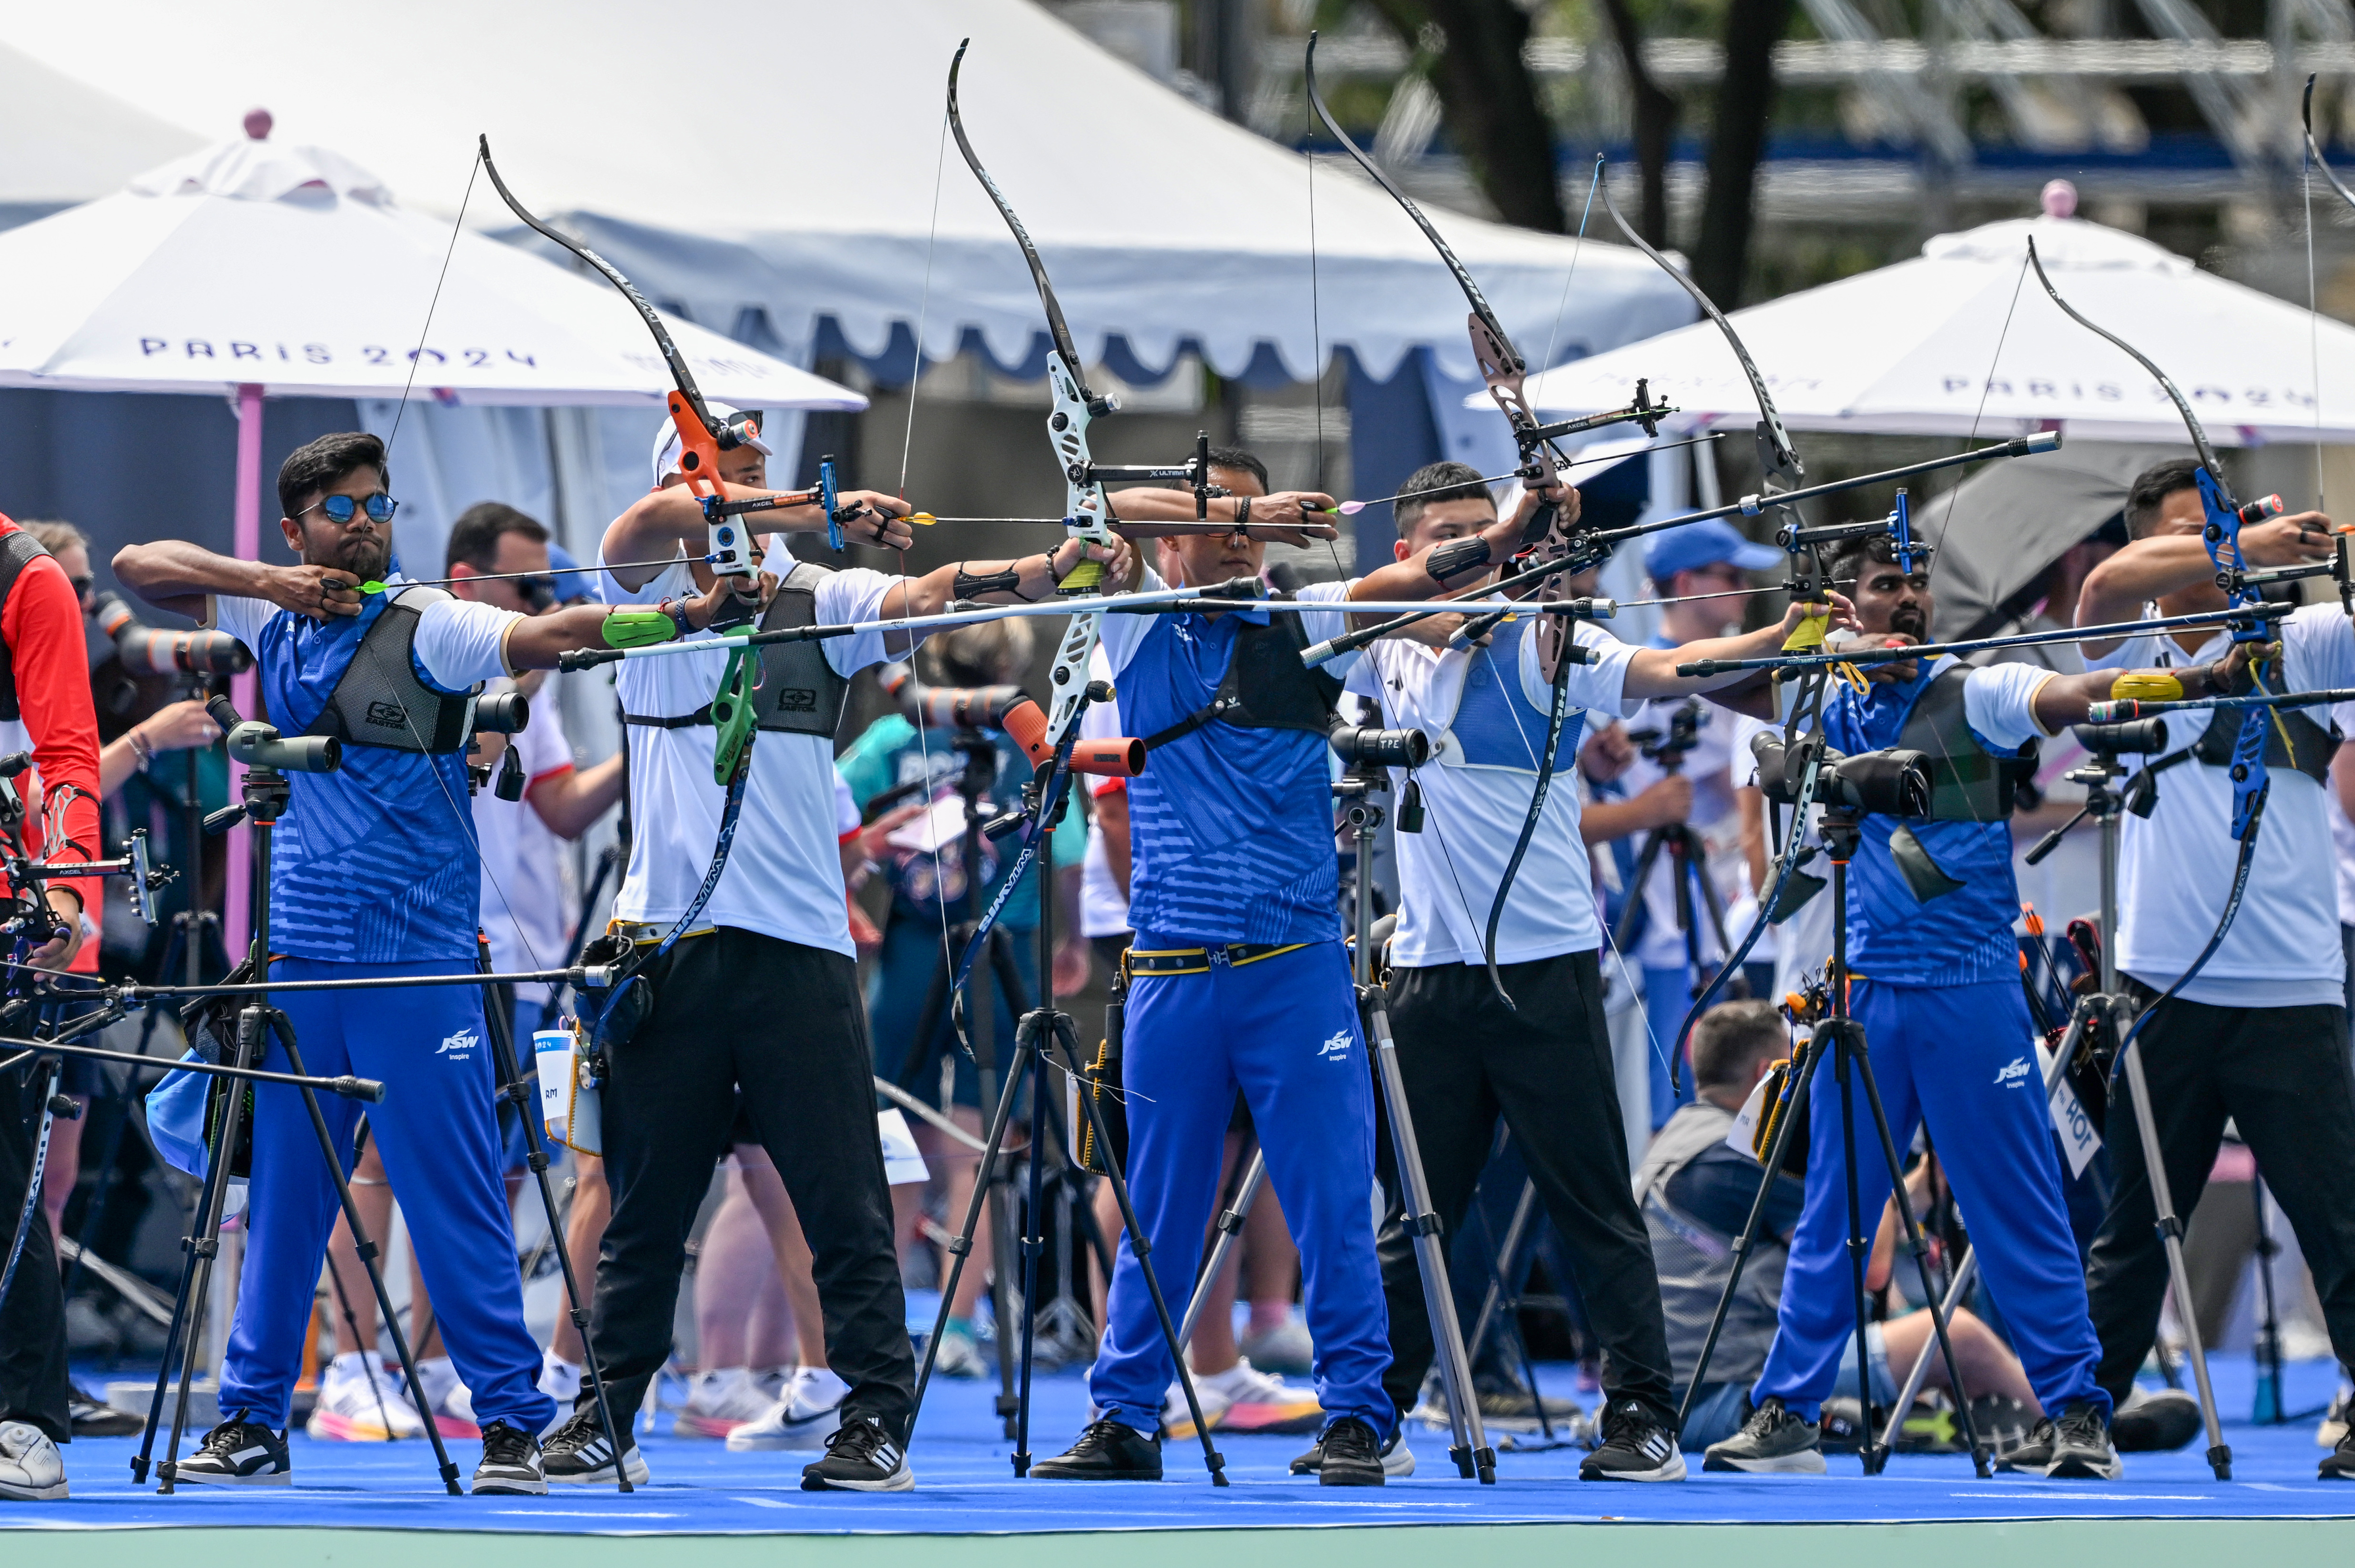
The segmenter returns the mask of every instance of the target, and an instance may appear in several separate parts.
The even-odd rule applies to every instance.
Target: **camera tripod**
[[[130,1467],[135,1482],[144,1484],[176,1353],[179,1360],[177,1394],[165,1456],[156,1469],[163,1495],[175,1491],[180,1444],[186,1427],[200,1339],[197,1326],[204,1317],[228,1193],[229,1169],[246,1129],[246,1092],[231,1089],[218,1113],[190,1235],[183,1242],[186,1258],[141,1445]],[[340,1206],[417,1409],[431,1410],[378,1267],[378,1250],[368,1235],[351,1192],[340,1156],[305,1069],[288,1018],[258,991],[238,1013],[232,1066],[257,1069],[274,1038],[293,1071]],[[210,710],[225,732],[267,731],[249,742],[240,802],[206,820],[207,830],[218,833],[245,820],[252,825],[254,910],[249,962],[257,979],[266,985],[270,955],[270,892],[273,828],[291,799],[291,784],[282,772],[254,752],[279,744],[276,731],[261,725],[243,726],[225,698],[214,698]],[[424,1423],[442,1483],[450,1495],[460,1495],[459,1474],[431,1419]],[[336,753],[322,748],[324,757],[331,771]]]
[[[1700,997],[1714,977],[1703,955],[1701,918],[1705,916],[1721,962],[1734,951],[1726,928],[1723,899],[1711,876],[1706,841],[1685,821],[1662,824],[1646,835],[1627,882],[1628,900],[1611,935],[1613,950],[1625,954],[1636,915],[1646,909],[1646,896],[1654,869],[1664,852],[1669,860],[1678,929],[1684,938],[1690,998]],[[1700,699],[1691,699],[1671,714],[1666,735],[1655,731],[1630,735],[1641,743],[1644,755],[1660,765],[1667,775],[1680,773],[1684,759],[1697,742]],[[1729,978],[1730,995],[1748,995],[1742,975]],[[1696,910],[1695,887],[1699,888],[1700,907]]]
[[[1450,1421],[1450,1454],[1461,1477],[1494,1484],[1497,1455],[1485,1432],[1448,1272],[1443,1226],[1433,1208],[1391,1029],[1386,992],[1379,979],[1372,937],[1372,848],[1387,813],[1370,795],[1390,787],[1385,769],[1353,769],[1330,787],[1337,797],[1348,801],[1342,818],[1352,837],[1357,864],[1353,902],[1353,978],[1391,1133],[1399,1181],[1399,1211],[1392,1215],[1411,1233]],[[1216,1219],[1218,1234],[1186,1314],[1185,1334],[1189,1332],[1241,1231],[1265,1176],[1264,1151],[1255,1148],[1231,1206]]]
[[[1865,1228],[1858,1169],[1853,1094],[1859,1086],[1874,1124],[1902,1226],[1903,1245],[1914,1259],[1939,1349],[1955,1392],[1963,1434],[1978,1477],[1991,1476],[1989,1452],[1977,1438],[1948,1330],[1947,1316],[1931,1279],[1925,1242],[1904,1180],[1903,1168],[1877,1087],[1862,1028],[1848,1011],[1849,980],[1846,919],[1848,868],[1861,842],[1860,814],[1849,805],[1824,805],[1817,827],[1832,867],[1834,953],[1825,977],[1825,1012],[1792,1065],[1787,1082],[1800,1086],[1787,1096],[1764,1159],[1760,1187],[1733,1253],[1732,1268],[1678,1413],[1678,1426],[1683,1427],[1717,1345],[1749,1256],[1764,1226],[1765,1212],[1798,1120],[1812,1114],[1817,1070],[1829,1060],[1838,1090],[1854,1323],[1861,1407],[1861,1459],[1866,1475],[1881,1474],[1892,1445],[1888,1435],[1874,1443],[1865,1275],[1871,1243]],[[1891,1412],[1892,1428],[1903,1420],[1902,1405]]]
[[[1035,1122],[1046,1122],[1050,1064],[1076,1083],[1082,1078],[1081,1051],[1074,1019],[1054,1007],[1052,959],[1055,888],[1050,862],[1039,875],[1039,918],[1036,935],[1042,1003],[1018,1020],[1014,1054],[997,1097],[981,1158],[985,1173],[996,1166],[1024,1076],[1031,1081]],[[1214,1486],[1229,1485],[1185,1359],[1183,1344],[1149,1258],[1151,1250],[1093,1095],[1083,1091],[1075,1094],[1095,1145],[1103,1150],[1105,1179],[1110,1183]],[[1035,1147],[1029,1164],[1028,1213],[1021,1242],[1021,1355],[1016,1396],[1013,1470],[1018,1478],[1028,1476],[1031,1461],[1028,1440],[1037,1307],[1035,1291],[1039,1260],[1046,1246],[1042,1228],[1044,1167]],[[1045,845],[1067,803],[1071,751],[1086,705],[1113,699],[1108,682],[1090,681],[1056,753],[1026,791],[1032,834],[1025,854],[1046,861]],[[912,1435],[982,1209],[990,1197],[988,1181],[977,1181],[961,1230],[949,1247],[953,1263],[942,1285],[940,1307],[920,1368],[907,1427]],[[1018,863],[1009,876],[1018,878],[1025,869]]]

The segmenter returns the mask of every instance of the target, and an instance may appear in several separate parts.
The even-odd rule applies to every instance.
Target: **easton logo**
[[[1999,1069],[1994,1080],[1995,1084],[1998,1086],[2017,1087],[2024,1083],[2030,1071],[2028,1061],[2024,1057],[2019,1057]]]
[[[365,720],[371,725],[397,730],[406,728],[408,719],[405,710],[399,703],[379,699],[369,702],[365,711]]]

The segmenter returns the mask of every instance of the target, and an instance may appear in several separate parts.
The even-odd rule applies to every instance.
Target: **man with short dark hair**
[[[2229,1117],[2297,1235],[2339,1359],[2355,1366],[2355,1208],[2345,1185],[2355,1166],[2355,1089],[2344,1000],[2345,969],[2325,796],[2339,735],[2324,712],[2282,709],[2264,726],[2269,787],[2245,890],[2230,928],[2195,976],[2175,988],[2203,952],[2233,890],[2240,848],[2231,837],[2233,752],[2243,715],[2229,710],[2169,719],[2170,753],[2133,759],[2139,807],[2125,816],[2120,850],[2117,968],[2140,1006],[2153,1009],[2137,1039],[2175,1215],[2186,1219],[2198,1205]],[[2131,487],[2126,517],[2134,540],[2088,574],[2077,608],[2081,626],[2216,610],[2227,604],[2202,535],[2207,520],[2192,460],[2176,458],[2145,470]],[[2087,1275],[2104,1387],[2123,1400],[2155,1337],[2168,1276],[2143,1148],[2120,1091],[2108,1125],[2114,1186]],[[2278,624],[2267,688],[2306,690],[2355,685],[2355,636],[2338,605],[2311,604]],[[2242,527],[2237,539],[2243,565],[2257,569],[2326,560],[2333,551],[2331,519],[2308,511]],[[2222,627],[2085,645],[2089,667],[2185,666],[2224,658],[2234,645]],[[2355,1480],[2355,1441],[2342,1427],[2321,1477]]]
[[[606,644],[609,613],[595,606],[530,618],[410,582],[391,563],[392,499],[383,443],[364,432],[326,435],[293,453],[279,473],[282,538],[301,564],[285,566],[227,558],[176,539],[126,547],[113,560],[118,579],[150,603],[220,625],[253,650],[265,711],[285,735],[334,735],[346,748],[337,772],[287,774],[292,804],[275,829],[271,883],[271,979],[429,978],[474,970],[479,879],[464,774],[475,689],[488,677],[555,666],[562,651]],[[539,1350],[526,1328],[493,1109],[495,1073],[476,987],[432,984],[405,988],[277,993],[313,1073],[356,1073],[387,1082],[391,1092],[368,1113],[372,1136],[400,1194],[445,1337],[484,1434],[476,1492],[544,1492],[538,1434],[554,1407],[535,1387]],[[220,1385],[221,1421],[176,1472],[180,1481],[211,1485],[286,1485],[293,1477],[283,1427],[336,1200],[306,1108],[293,1088],[255,1086],[248,1248]],[[320,1107],[339,1147],[350,1147],[358,1107],[330,1097]],[[682,607],[687,624],[708,624],[717,595]],[[261,1065],[286,1072],[292,1061],[274,1041]]]

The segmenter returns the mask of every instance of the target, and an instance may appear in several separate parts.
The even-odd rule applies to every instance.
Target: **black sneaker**
[[[613,1452],[593,1403],[580,1409],[546,1438],[540,1462],[544,1479],[550,1483],[617,1485],[618,1476]],[[648,1481],[651,1472],[626,1424],[617,1418],[625,1445],[619,1469],[634,1486]]]
[[[205,1435],[196,1454],[176,1465],[174,1483],[227,1486],[291,1486],[291,1466],[285,1433],[244,1421],[240,1411],[237,1416],[222,1422]]]
[[[1756,1406],[1740,1432],[1705,1450],[1704,1471],[1737,1471],[1760,1474],[1825,1474],[1826,1468],[1817,1425],[1788,1412],[1780,1396],[1771,1396]]]
[[[2203,1430],[2204,1421],[2197,1400],[2187,1391],[2169,1389],[2148,1391],[2138,1388],[2116,1409],[2111,1423],[2112,1438],[2117,1452],[2161,1452],[2180,1450]]]
[[[1386,1478],[1380,1442],[1369,1424],[1355,1416],[1342,1416],[1329,1424],[1322,1437],[1322,1459],[1318,1468],[1319,1485],[1327,1487],[1366,1487],[1384,1485]]]
[[[1404,1424],[1401,1420],[1380,1450],[1383,1473],[1387,1478],[1400,1478],[1412,1476],[1417,1467],[1414,1456],[1403,1440]],[[1321,1435],[1315,1444],[1290,1462],[1290,1473],[1294,1475],[1312,1475],[1320,1473],[1324,1461],[1327,1440]]]
[[[1994,1468],[2001,1472],[2044,1475],[2052,1464],[2056,1437],[2056,1424],[2049,1417],[2039,1420],[2030,1430],[2025,1441],[2006,1452],[1999,1452],[1995,1458]]]
[[[1028,1473],[1034,1477],[1092,1480],[1161,1480],[1162,1460],[1158,1435],[1148,1436],[1120,1422],[1106,1418],[1092,1422],[1071,1449],[1060,1456],[1034,1464]]]
[[[2355,1429],[2343,1434],[2337,1446],[2320,1462],[2318,1479],[2330,1479],[2355,1480]]]
[[[2121,1477],[2124,1468],[2111,1439],[2107,1413],[2090,1400],[2078,1400],[2068,1403],[2055,1424],[2052,1462],[2044,1474],[2050,1478],[2099,1479],[2113,1480]]]
[[[1606,1403],[1602,1419],[1603,1444],[1581,1464],[1581,1480],[1676,1481],[1687,1478],[1687,1467],[1675,1437],[1659,1419],[1637,1400],[1621,1399]]]
[[[871,1416],[848,1418],[826,1439],[826,1456],[804,1467],[801,1489],[811,1491],[836,1489],[868,1492],[911,1490],[915,1481],[903,1452],[880,1422]]]
[[[474,1476],[471,1492],[483,1495],[546,1495],[548,1488],[541,1445],[537,1436],[502,1420],[494,1421],[482,1429],[483,1457]]]
[[[69,1407],[71,1434],[76,1437],[112,1437],[136,1435],[143,1431],[144,1424],[142,1416],[96,1402],[78,1387],[73,1390]]]

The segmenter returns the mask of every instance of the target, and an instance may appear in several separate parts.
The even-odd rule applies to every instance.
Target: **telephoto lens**
[[[1849,756],[1826,746],[1818,773],[1816,797],[1820,804],[1864,813],[1920,817],[1928,813],[1931,793],[1927,757],[1918,751],[1888,749]],[[1789,755],[1780,736],[1771,731],[1755,735],[1750,744],[1760,764],[1759,784],[1763,794],[1779,805],[1796,802],[1805,759]]]
[[[252,655],[238,638],[219,631],[187,632],[153,629],[139,622],[131,608],[116,594],[106,592],[95,600],[95,615],[100,630],[113,641],[124,667],[139,674],[236,675],[252,667]]]
[[[1365,764],[1390,767],[1414,768],[1427,762],[1431,747],[1427,734],[1418,728],[1385,730],[1369,727],[1337,725],[1328,732],[1328,745],[1347,768]]]
[[[524,693],[513,689],[482,696],[475,704],[474,727],[476,731],[515,734],[526,731],[529,718],[528,701]]]
[[[1007,715],[1028,699],[1021,688],[1011,684],[966,688],[928,686],[915,678],[913,672],[905,663],[892,663],[879,670],[879,682],[909,720],[920,720],[928,727],[1002,729]]]
[[[2073,736],[2089,752],[2106,752],[2115,755],[2140,755],[2164,752],[2168,748],[2168,730],[2164,718],[2153,717],[2127,721],[2100,724],[2089,723],[2072,726]]]

